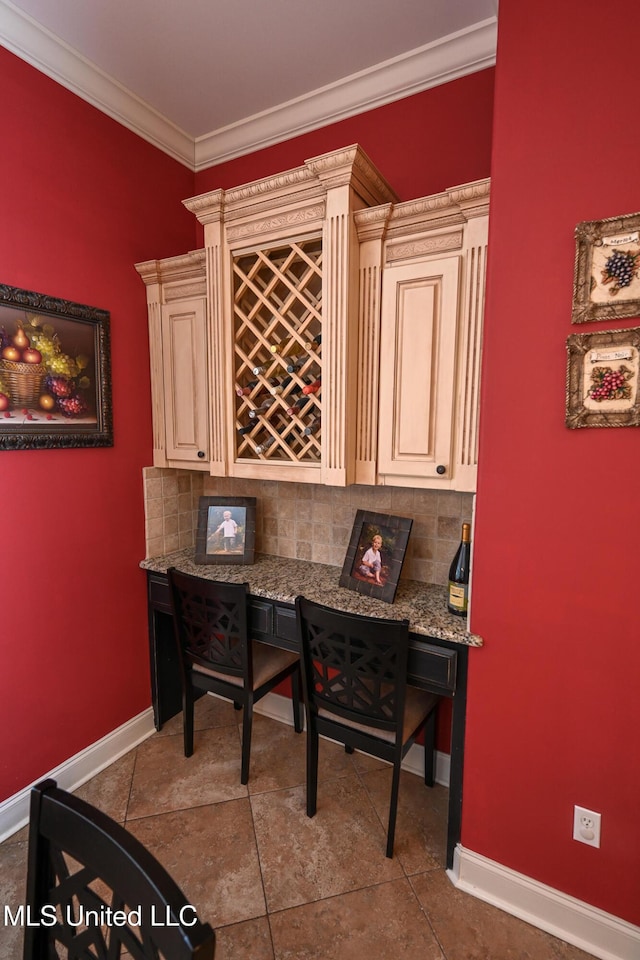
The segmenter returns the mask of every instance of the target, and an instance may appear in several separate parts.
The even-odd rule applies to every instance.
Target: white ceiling
[[[497,0],[12,0],[0,0],[0,43],[195,171],[492,65],[495,61]]]

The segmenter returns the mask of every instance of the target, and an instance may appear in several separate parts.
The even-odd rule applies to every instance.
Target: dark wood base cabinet
[[[462,783],[468,656],[468,646],[412,634],[409,658],[409,682],[413,685],[452,699],[452,717],[447,852],[447,867],[452,868],[454,849],[460,838],[462,799]],[[174,635],[168,581],[165,574],[147,570],[151,686],[154,721],[157,729],[182,710],[180,678]],[[277,647],[297,650],[295,610],[292,605],[252,595],[250,603],[250,624],[253,637]]]

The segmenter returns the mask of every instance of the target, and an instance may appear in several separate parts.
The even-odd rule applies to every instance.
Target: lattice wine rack
[[[236,255],[233,259],[234,293],[234,362],[236,401],[236,455],[238,459],[319,464],[321,453],[322,238],[314,236]]]

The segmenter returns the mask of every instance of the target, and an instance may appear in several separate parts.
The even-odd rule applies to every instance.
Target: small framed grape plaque
[[[568,428],[595,427],[640,426],[640,327],[594,333],[570,335],[567,340],[567,368],[566,423]]]
[[[640,212],[607,219],[579,223],[575,228],[576,247],[574,279],[572,322],[577,323],[640,316]]]
[[[0,450],[20,450],[113,446],[111,394],[109,312],[104,310],[0,284]]]

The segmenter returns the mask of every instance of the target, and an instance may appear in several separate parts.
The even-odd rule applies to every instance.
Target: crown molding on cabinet
[[[489,67],[495,64],[497,21],[491,18],[307,94],[194,139],[7,0],[0,0],[0,44],[58,83],[195,172],[372,109]]]

